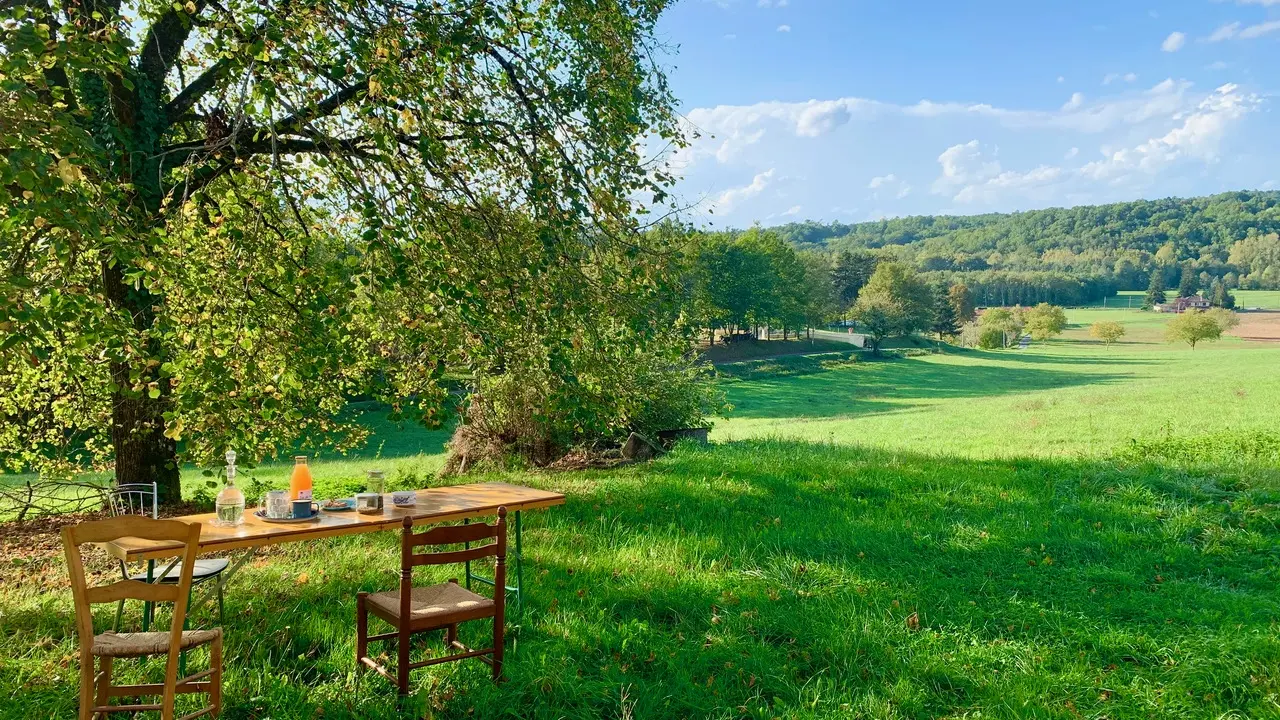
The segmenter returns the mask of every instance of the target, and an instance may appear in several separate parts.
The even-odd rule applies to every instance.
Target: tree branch
[[[233,63],[228,58],[223,58],[210,67],[187,86],[165,106],[164,111],[166,119],[166,126],[171,126],[184,116],[214,85],[231,67]]]
[[[153,92],[159,93],[166,76],[179,55],[191,29],[192,25],[185,10],[181,11],[170,9],[161,16],[149,29],[141,46],[139,68],[143,76],[152,83]],[[206,4],[206,0],[193,0],[195,12],[191,13],[192,17],[199,14]]]

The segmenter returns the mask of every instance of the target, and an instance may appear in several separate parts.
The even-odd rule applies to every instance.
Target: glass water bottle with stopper
[[[223,527],[230,527],[242,524],[245,505],[245,497],[242,491],[235,486],[236,469],[235,460],[237,454],[229,449],[226,453],[226,483],[217,496],[215,502],[215,517],[214,524]]]

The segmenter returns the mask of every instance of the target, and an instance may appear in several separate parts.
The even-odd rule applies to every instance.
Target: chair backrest
[[[491,556],[496,557],[499,563],[505,563],[506,547],[506,507],[499,507],[497,513],[499,518],[495,524],[478,523],[462,525],[437,527],[421,533],[415,533],[412,528],[412,518],[406,517],[403,522],[402,543],[402,572],[407,576],[414,566],[450,564],[480,559]],[[414,548],[426,546],[454,545],[484,541],[488,539],[495,540],[486,544],[459,550],[437,551],[417,553]]]
[[[202,525],[174,520],[159,520],[142,517],[116,517],[64,527],[61,533],[71,581],[81,652],[82,663],[92,657],[93,632],[92,605],[130,599],[154,602],[174,602],[171,630],[170,663],[174,669],[178,654]],[[126,579],[98,586],[87,586],[80,546],[91,543],[105,543],[125,537],[162,541],[182,541],[185,546],[178,584],[148,583]]]
[[[496,618],[503,618],[505,601],[506,507],[498,507],[498,521],[492,525],[482,523],[437,527],[422,533],[413,533],[411,518],[406,517],[403,521],[400,596],[400,617],[411,618],[412,572],[415,566],[460,563],[492,556],[496,559],[494,574],[494,603]],[[415,548],[422,546],[453,545],[483,541],[491,538],[495,541],[482,545],[463,549],[415,553]],[[409,622],[400,625],[401,642],[408,642]]]
[[[128,483],[120,484],[112,488],[107,495],[109,511],[113,517],[126,516],[146,516],[154,519],[158,518],[158,488],[156,482],[150,483]]]

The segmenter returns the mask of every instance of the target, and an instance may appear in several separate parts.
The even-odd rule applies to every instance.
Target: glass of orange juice
[[[295,463],[290,482],[290,497],[294,500],[308,500],[312,499],[313,484],[307,456],[295,456]]]

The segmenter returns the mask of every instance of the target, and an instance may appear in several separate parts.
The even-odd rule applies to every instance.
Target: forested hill
[[[912,255],[954,258],[968,254],[985,258],[994,253],[1005,255],[1039,255],[1059,248],[1079,254],[1097,250],[1111,256],[1117,250],[1134,250],[1154,254],[1170,242],[1179,259],[1198,259],[1211,253],[1226,261],[1232,244],[1247,237],[1280,232],[1280,192],[1242,191],[1189,199],[1174,198],[1069,208],[1056,208],[1008,214],[989,214],[970,216],[918,216],[855,224],[793,223],[771,228],[799,249],[856,250],[911,245]],[[966,269],[979,269],[984,264],[977,262]]]

